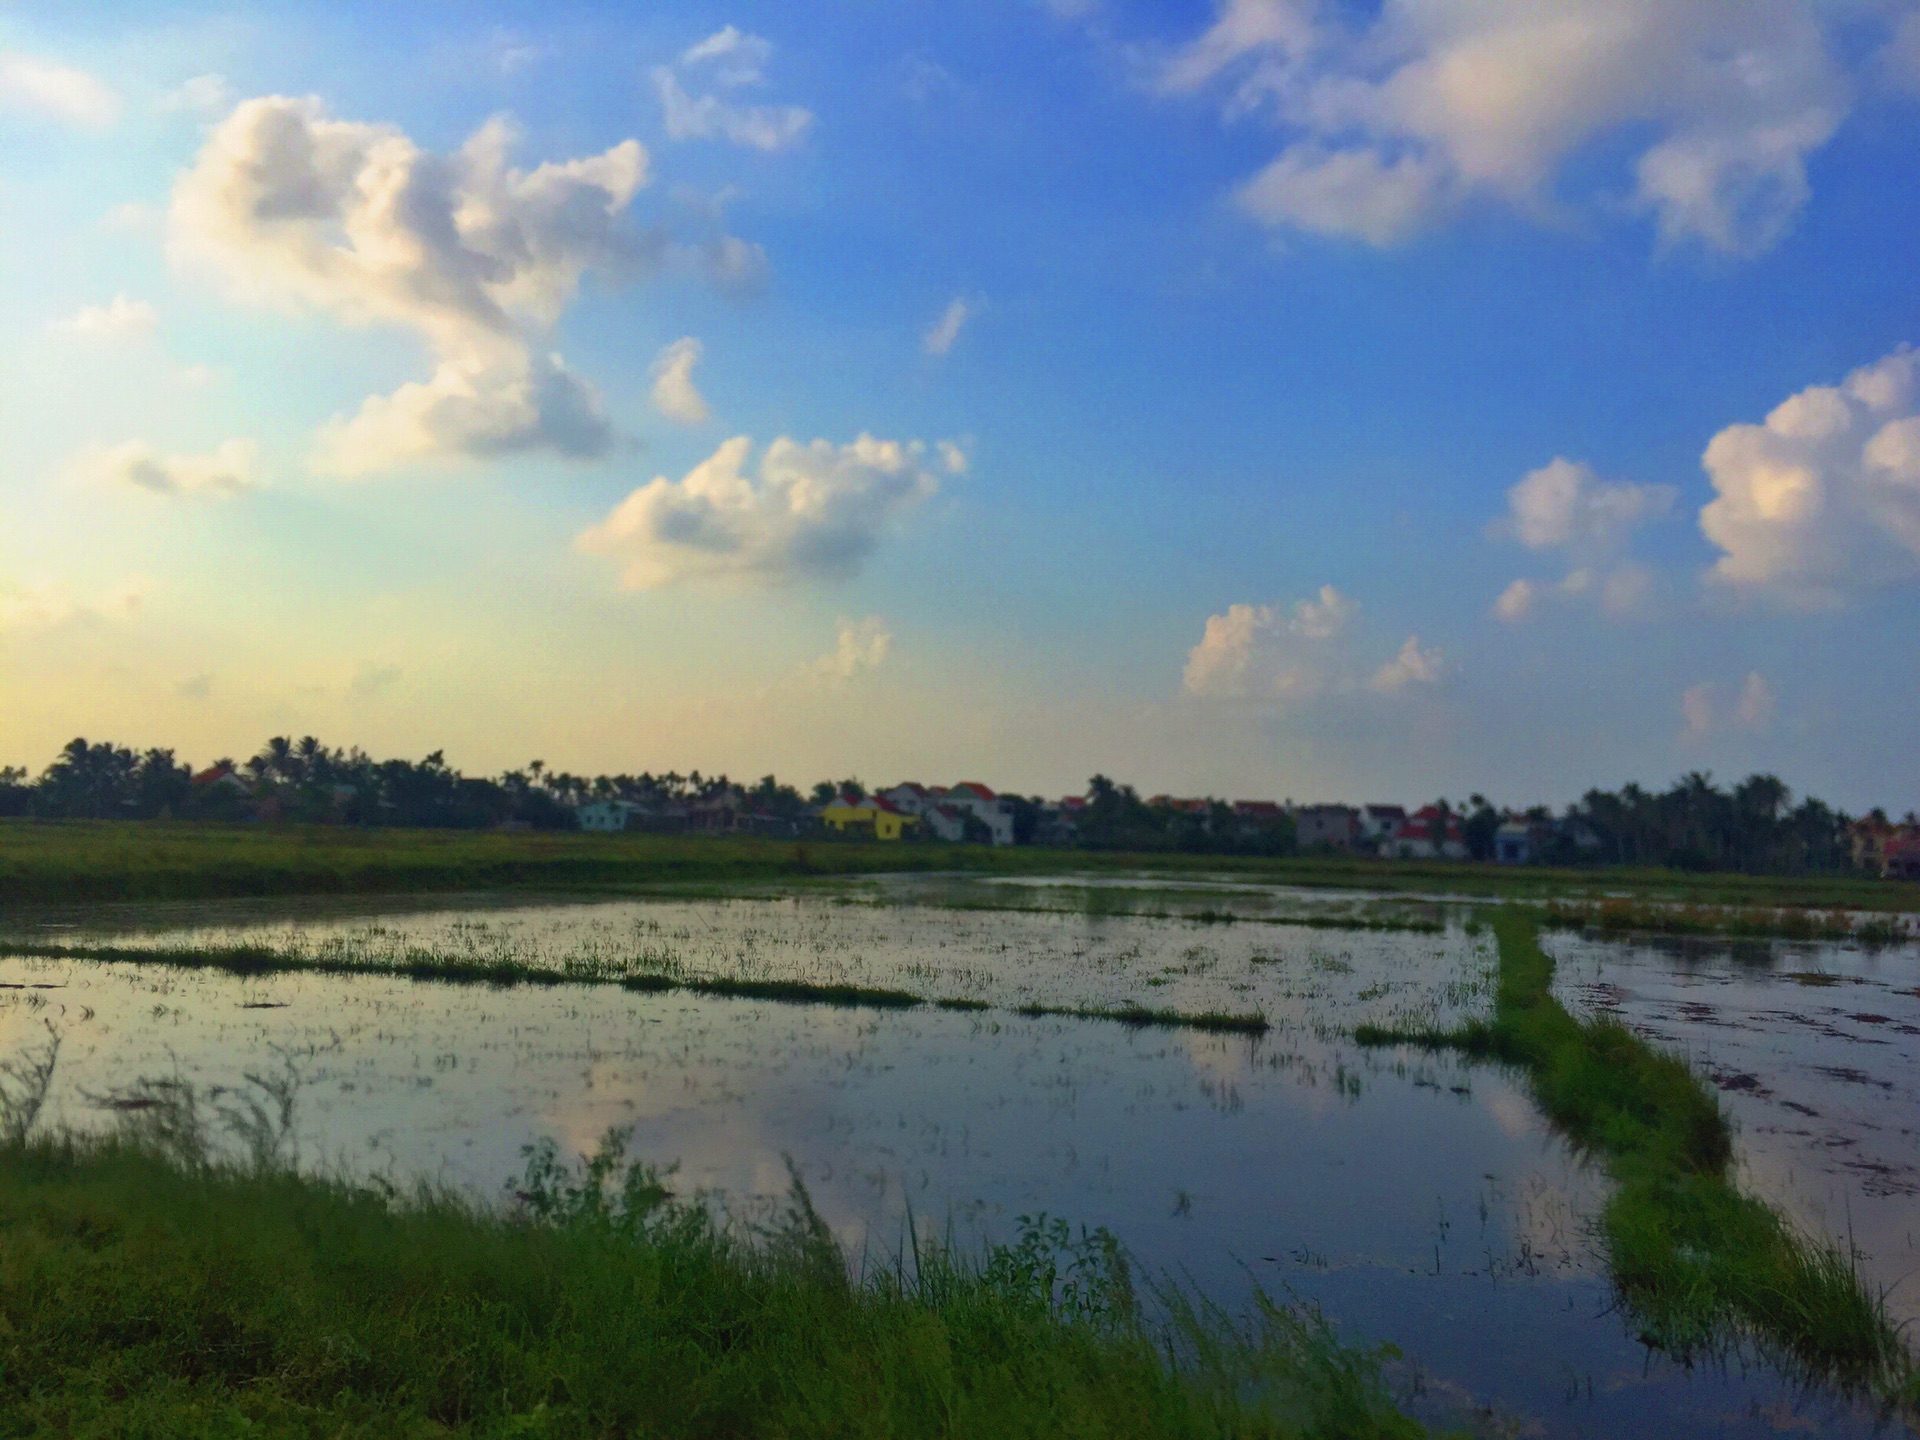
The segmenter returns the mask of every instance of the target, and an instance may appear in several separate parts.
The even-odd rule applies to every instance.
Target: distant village
[[[1543,806],[1526,812],[1495,810],[1477,795],[1463,814],[1442,802],[1412,809],[1396,804],[1316,804],[1158,795],[1143,800],[1096,777],[1092,793],[1045,799],[998,793],[981,782],[964,781],[948,786],[904,782],[879,791],[841,790],[815,801],[801,817],[754,810],[749,794],[735,785],[684,804],[652,805],[609,797],[583,802],[574,811],[582,831],[696,830],[708,833],[800,834],[810,829],[835,837],[890,842],[917,841],[1109,848],[1102,810],[1112,803],[1146,812],[1162,835],[1183,832],[1214,845],[1182,845],[1174,848],[1365,856],[1391,860],[1489,861],[1503,865],[1594,863],[1607,858],[1604,837],[1577,811],[1555,816]],[[1850,862],[1869,873],[1889,878],[1920,879],[1920,822],[1895,823],[1876,815],[1838,825]]]
[[[1880,809],[1855,818],[1764,773],[1724,786],[1696,771],[1655,792],[1631,783],[1615,791],[1592,789],[1566,808],[1501,806],[1476,793],[1457,803],[1442,798],[1423,805],[1323,803],[1139,794],[1133,787],[1095,774],[1084,793],[1055,799],[996,790],[975,780],[936,786],[906,781],[878,791],[854,779],[821,782],[806,793],[769,775],[750,785],[697,772],[582,776],[534,762],[496,776],[464,775],[436,751],[419,760],[373,758],[364,752],[279,736],[248,758],[192,767],[165,748],[141,750],[75,738],[38,774],[0,765],[0,817],[319,824],[396,827],[760,836],[812,841],[863,840],[891,844],[1027,845],[1112,851],[1253,855],[1356,855],[1388,861],[1473,861],[1506,865],[1619,865],[1771,873],[1857,873],[1920,880],[1920,815],[1893,819]]]

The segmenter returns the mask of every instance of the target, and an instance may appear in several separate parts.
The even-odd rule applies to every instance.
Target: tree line
[[[432,828],[574,828],[576,807],[592,800],[624,800],[652,813],[683,812],[726,796],[748,813],[799,824],[819,803],[866,789],[857,778],[819,782],[806,793],[769,775],[748,786],[697,771],[583,776],[551,769],[537,760],[494,777],[465,776],[436,751],[419,760],[376,760],[362,751],[280,736],[243,761],[224,757],[199,776],[169,748],[143,750],[76,738],[36,777],[17,767],[0,767],[0,816],[87,819],[274,820]],[[1563,864],[1597,863],[1770,873],[1839,872],[1852,867],[1848,814],[1812,796],[1797,798],[1779,777],[1759,773],[1723,789],[1705,772],[1692,772],[1660,792],[1629,784],[1614,792],[1595,788],[1557,815],[1549,807],[1503,808],[1476,793],[1458,807],[1442,797],[1435,804],[1458,821],[1474,859],[1491,859],[1499,826],[1516,821],[1532,826],[1542,859]],[[1065,816],[1039,798],[1010,795],[1017,839],[1112,850],[1285,855],[1296,849],[1293,820],[1274,810],[1249,816],[1216,799],[1196,808],[1149,804],[1132,787],[1096,774],[1077,815]]]

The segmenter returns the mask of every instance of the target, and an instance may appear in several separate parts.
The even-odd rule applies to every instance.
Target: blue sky
[[[1246,1],[1000,4],[577,6],[13,6],[0,22],[0,762],[37,765],[74,732],[219,755],[285,730],[492,769],[539,756],[561,767],[957,779],[1060,793],[1100,768],[1154,789],[1318,798],[1571,798],[1589,785],[1764,768],[1847,805],[1920,805],[1920,366],[1903,347],[1920,340],[1920,6],[1901,0],[1573,0],[1544,14],[1515,0]]]

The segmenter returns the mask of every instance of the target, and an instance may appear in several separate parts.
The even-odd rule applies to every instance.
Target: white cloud
[[[654,361],[651,368],[653,405],[661,414],[681,424],[698,426],[710,417],[709,407],[694,382],[692,371],[704,351],[700,343],[695,337],[683,337],[664,347]]]
[[[1541,586],[1536,582],[1521,578],[1511,582],[1495,601],[1493,612],[1497,618],[1508,623],[1517,623],[1532,614],[1540,598]]]
[[[1202,639],[1189,654],[1183,678],[1185,692],[1200,697],[1275,702],[1285,707],[1365,689],[1387,694],[1414,684],[1433,684],[1443,677],[1440,652],[1421,649],[1417,637],[1409,637],[1395,657],[1368,672],[1355,657],[1349,634],[1359,607],[1356,602],[1330,585],[1289,607],[1237,604],[1207,620]]]
[[[695,578],[767,583],[846,577],[856,572],[877,545],[887,525],[936,494],[939,482],[926,466],[922,443],[887,441],[864,435],[841,447],[820,439],[805,445],[784,436],[773,441],[762,455],[756,476],[746,473],[752,442],[745,436],[729,439],[679,481],[659,477],[632,492],[606,518],[577,537],[580,550],[618,561],[626,589],[651,589]]]
[[[206,115],[221,113],[229,109],[233,103],[233,92],[224,75],[210,73],[192,77],[161,98],[160,107],[163,112],[189,112]]]
[[[814,672],[828,682],[846,682],[863,670],[876,669],[886,661],[891,651],[893,636],[879,617],[868,617],[859,621],[841,620],[838,625],[835,648],[815,661]]]
[[[1610,617],[1620,620],[1648,614],[1656,585],[1651,571],[1629,560],[1601,570],[1584,566],[1574,568],[1560,581],[1544,581],[1522,578],[1511,582],[1497,598],[1492,609],[1495,618],[1513,625],[1531,617],[1544,602],[1592,603]]]
[[[213,272],[241,298],[261,304],[311,306],[353,325],[394,324],[416,331],[434,357],[434,373],[333,422],[321,435],[317,463],[336,474],[360,474],[406,463],[539,450],[588,458],[607,452],[613,436],[597,390],[539,345],[591,269],[624,280],[656,263],[665,246],[628,223],[624,212],[648,177],[648,154],[630,139],[599,155],[520,170],[507,163],[516,134],[505,120],[491,119],[454,155],[431,155],[394,127],[332,119],[317,100],[276,97],[247,100],[214,129],[192,168],[176,183],[171,216],[174,253]]]
[[[1680,705],[1685,735],[1692,738],[1727,732],[1759,733],[1771,727],[1777,707],[1777,697],[1773,688],[1763,675],[1756,671],[1748,673],[1730,699],[1723,699],[1722,687],[1710,681],[1699,682],[1683,692]]]
[[[1369,688],[1389,694],[1411,685],[1431,685],[1439,683],[1444,673],[1444,658],[1439,650],[1421,648],[1417,635],[1410,635],[1396,656],[1378,669],[1369,681]]]
[[[717,82],[730,88],[760,83],[773,51],[772,43],[761,37],[744,32],[729,24],[682,53],[680,64],[683,69],[709,66]]]
[[[687,91],[670,68],[660,66],[652,74],[663,105],[667,132],[674,141],[718,139],[767,152],[782,150],[801,140],[813,124],[813,113],[802,107],[786,105],[735,105],[713,94],[695,96]]]
[[[950,440],[941,440],[936,443],[936,449],[942,464],[949,474],[956,475],[966,474],[970,466],[970,460],[966,450],[961,444]]]
[[[84,451],[70,463],[67,473],[70,481],[82,485],[137,489],[160,495],[226,498],[254,488],[259,484],[258,447],[249,439],[230,439],[205,455],[163,454],[144,442],[131,442],[111,447],[97,446]]]
[[[971,306],[965,298],[955,297],[938,318],[923,332],[922,345],[925,354],[941,358],[949,353],[958,339],[971,314]]]
[[[1652,574],[1642,565],[1620,558],[1635,529],[1670,512],[1679,492],[1671,486],[1602,481],[1589,466],[1560,457],[1526,475],[1508,491],[1508,513],[1492,525],[1490,533],[1536,551],[1561,551],[1576,563],[1557,583],[1518,578],[1495,601],[1492,613],[1506,623],[1518,623],[1533,614],[1543,600],[1590,601],[1608,615],[1621,618],[1644,612],[1654,589]]]
[[[1266,224],[1388,245],[1401,242],[1473,197],[1488,197],[1538,215],[1553,211],[1555,183],[1571,159],[1609,141],[1626,154],[1634,204],[1653,215],[1662,238],[1743,254],[1765,249],[1790,223],[1807,198],[1806,160],[1834,134],[1850,107],[1850,79],[1831,31],[1849,14],[1825,0],[1572,0],[1391,0],[1358,10],[1298,0],[1218,0],[1212,27],[1167,61],[1160,76],[1170,91],[1223,88],[1232,114],[1260,113],[1285,136],[1278,158],[1242,188],[1239,203]]]
[[[159,317],[156,308],[148,302],[132,300],[123,292],[107,304],[83,306],[73,315],[50,322],[48,328],[54,332],[100,338],[128,338],[150,334],[157,328]]]
[[[0,634],[51,630],[70,623],[122,621],[135,615],[144,602],[147,590],[145,580],[132,578],[93,598],[80,597],[58,585],[19,586],[0,582]]]
[[[1407,153],[1389,160],[1377,151],[1363,148],[1327,149],[1317,144],[1305,143],[1289,147],[1237,191],[1236,201],[1250,216],[1274,228],[1290,228],[1324,236],[1356,238],[1381,248],[1410,239],[1438,218],[1449,198],[1447,176],[1437,162]]]
[[[39,57],[0,50],[0,111],[15,109],[37,113],[71,125],[95,129],[109,126],[117,119],[121,107],[119,98],[109,86],[89,73]]]
[[[1702,461],[1717,496],[1700,511],[1700,529],[1722,553],[1712,568],[1711,578],[1737,591],[1767,594],[1796,603],[1834,604],[1860,588],[1920,577],[1920,353],[1904,345],[1879,361],[1855,371],[1839,386],[1811,386],[1779,404],[1761,424],[1735,424],[1713,436]]]
[[[1615,552],[1638,526],[1669,513],[1678,493],[1675,487],[1602,481],[1588,465],[1559,458],[1527,474],[1508,491],[1508,514],[1497,527],[1498,532],[1533,550],[1563,549],[1586,554]]]

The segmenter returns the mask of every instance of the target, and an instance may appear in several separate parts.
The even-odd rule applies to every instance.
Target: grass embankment
[[[1452,1031],[1404,1031],[1365,1026],[1355,1033],[1361,1043],[1452,1048],[1511,1064],[1524,1072],[1541,1107],[1559,1130],[1602,1165],[1616,1186],[1600,1220],[1612,1273],[1650,1342],[1682,1355],[1722,1347],[1731,1336],[1749,1335],[1780,1357],[1822,1378],[1865,1389],[1910,1409],[1920,1405],[1920,1370],[1879,1300],[1864,1289],[1847,1250],[1797,1232],[1772,1208],[1737,1191],[1730,1178],[1731,1134],[1717,1100],[1681,1059],[1657,1052],[1616,1021],[1577,1021],[1551,994],[1554,962],[1539,945],[1536,919],[1518,911],[1494,915],[1492,923],[1500,950],[1495,1016]]]
[[[601,962],[546,967],[504,958],[490,961],[415,951],[375,960],[257,946],[195,948],[118,946],[0,940],[0,956],[159,966],[251,977],[305,973],[392,977],[426,982],[512,986],[609,985],[640,993],[682,992],[729,998],[861,1008],[907,1009],[929,1004],[950,1011],[987,1011],[996,1008],[990,1002],[960,997],[934,999],[904,990],[829,982],[701,976],[632,969]],[[1207,1031],[1265,1034],[1271,1025],[1259,1012],[1192,1012],[1127,1005],[1115,1007],[1059,1007],[1034,1004],[1014,1007],[1013,1012],[1028,1017],[1054,1016],[1119,1022],[1132,1027],[1184,1027]]]
[[[1343,1348],[1317,1316],[1261,1302],[1243,1323],[1171,1291],[1143,1306],[1118,1245],[1101,1231],[1075,1239],[1059,1221],[1030,1225],[1021,1241],[967,1258],[939,1248],[857,1276],[797,1183],[785,1220],[745,1235],[606,1150],[581,1173],[536,1153],[513,1212],[498,1213],[441,1192],[396,1195],[262,1167],[213,1164],[178,1146],[67,1136],[0,1144],[0,1435],[403,1437],[1019,1437],[1417,1437],[1427,1432],[1394,1409],[1378,1378],[1384,1353]]]
[[[518,889],[621,889],[803,880],[865,873],[951,871],[1002,874],[1156,872],[1170,875],[1224,873],[1277,884],[1538,901],[1624,890],[1644,899],[1698,904],[1920,912],[1920,885],[1845,876],[1771,877],[1632,869],[1577,870],[1331,857],[1272,858],[1094,852],[1046,848],[652,836],[397,830],[279,825],[228,826],[161,822],[41,822],[0,820],[0,902],[45,903],[310,894],[383,894]]]
[[[1590,930],[1606,934],[1647,934],[1718,939],[1781,939],[1793,941],[1854,943],[1871,947],[1902,945],[1920,939],[1920,922],[1894,913],[1859,917],[1843,909],[1742,907],[1650,903],[1642,900],[1616,898],[1597,902],[1551,902],[1541,909],[1541,924],[1554,928]]]

